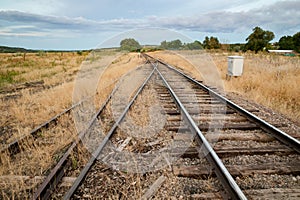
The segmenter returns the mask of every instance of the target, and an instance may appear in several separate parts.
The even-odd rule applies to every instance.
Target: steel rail
[[[70,112],[73,109],[81,104],[88,99],[93,97],[88,97],[83,100],[73,105],[60,113],[49,119],[45,122],[39,125],[24,136],[10,143],[6,146],[0,150],[1,154],[2,153],[6,151],[9,152],[10,155],[13,155],[21,151],[19,144],[21,142],[27,138],[31,136],[35,138],[39,137],[37,135],[37,134],[41,129],[46,128],[52,123],[56,123],[59,117]]]
[[[187,122],[190,129],[200,140],[202,143],[202,147],[204,147],[200,149],[204,150],[204,152],[200,152],[198,153],[203,153],[211,164],[213,165],[216,175],[220,178],[221,182],[226,190],[229,194],[231,198],[236,199],[247,199],[239,187],[236,183],[233,178],[224,165],[220,159],[202,133],[188,112],[185,107],[181,102],[174,91],[160,71],[159,71],[157,67],[156,66],[156,70],[163,81],[176,103],[180,109],[186,122]]]
[[[221,95],[211,89],[203,84],[185,74],[172,66],[160,60],[148,55],[149,54],[144,54],[152,59],[153,59],[166,66],[180,74],[189,80],[208,92],[222,102],[226,103],[228,106],[239,113],[244,116],[251,121],[259,125],[261,128],[281,142],[290,147],[297,152],[300,153],[300,141],[279,129],[262,119],[250,112],[238,105]]]
[[[115,132],[120,123],[121,123],[126,115],[138,96],[144,88],[147,83],[154,73],[155,69],[153,69],[149,76],[146,79],[139,88],[135,95],[126,107],[120,116],[114,124],[101,143],[98,147],[93,153],[92,156],[80,174],[75,181],[70,189],[64,197],[64,199],[70,199],[81,184],[85,178],[88,172],[94,164],[104,148],[111,137]]]
[[[65,168],[68,164],[68,161],[69,157],[75,148],[86,134],[96,120],[100,115],[108,103],[119,87],[119,86],[115,87],[105,101],[91,119],[86,129],[80,132],[77,138],[73,141],[71,145],[61,158],[54,168],[52,169],[50,173],[45,179],[41,185],[38,188],[34,194],[33,199],[47,199],[50,197],[52,190],[56,188],[57,184],[60,182],[63,177],[65,173]],[[133,71],[134,70],[132,70],[122,76],[122,77],[127,75]],[[115,83],[118,80],[116,80],[111,83],[108,87]],[[89,97],[84,100],[86,100],[92,97]],[[78,103],[83,103],[83,101],[82,101]],[[142,65],[138,67],[139,69]]]
[[[45,122],[44,122],[33,129],[27,134],[23,136],[8,144],[0,150],[0,153],[2,153],[6,151],[9,152],[10,156],[20,152],[21,150],[19,144],[21,142],[31,136],[33,136],[35,139],[38,138],[37,134],[41,129],[46,128],[52,123],[56,123],[59,117],[60,117],[63,115],[68,113],[78,106],[92,98],[96,96],[94,95],[87,97],[80,101],[74,104],[70,107],[66,109],[60,113],[49,119]],[[114,80],[113,82],[109,84],[106,88],[109,87],[117,81],[118,80]]]
[[[70,112],[73,109],[89,99],[94,97],[96,95],[94,95],[87,97],[80,101],[56,115],[36,127],[27,134],[26,134],[20,138],[19,138],[8,144],[0,150],[0,153],[8,152],[10,155],[11,156],[21,151],[19,144],[21,142],[31,136],[32,136],[35,138],[39,137],[37,135],[37,134],[42,128],[46,128],[52,123],[56,123],[59,117],[60,117],[65,114]],[[111,84],[106,87],[108,87],[115,83],[118,80],[114,80]]]
[[[96,120],[102,112],[104,108],[108,103],[117,89],[117,86],[111,93],[106,100],[91,119],[86,129],[80,133],[79,134],[79,135],[64,154],[56,165],[51,171],[50,173],[39,187],[35,193],[34,194],[33,199],[47,199],[51,196],[51,192],[61,180],[65,173],[65,168],[67,165],[69,157],[73,151],[73,150],[78,144],[86,134]]]

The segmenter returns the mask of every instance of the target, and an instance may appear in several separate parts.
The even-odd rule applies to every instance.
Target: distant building
[[[280,54],[288,56],[295,56],[295,54],[293,50],[268,50],[269,53],[273,53]]]
[[[285,54],[289,53],[293,53],[293,50],[268,50],[268,52],[272,53]]]

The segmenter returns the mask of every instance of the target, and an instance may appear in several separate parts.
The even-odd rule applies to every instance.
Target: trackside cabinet
[[[240,56],[228,56],[228,68],[227,75],[232,76],[241,76],[243,72],[243,69],[244,57]]]

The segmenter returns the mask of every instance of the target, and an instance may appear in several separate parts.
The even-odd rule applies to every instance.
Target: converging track
[[[300,180],[296,180],[300,173],[300,142],[296,139],[251,113],[259,110],[251,108],[245,109],[227,99],[201,83],[191,78],[164,62],[145,54],[146,63],[139,71],[146,77],[143,82],[130,97],[127,105],[120,108],[115,116],[112,112],[114,105],[111,98],[119,92],[116,88],[106,101],[72,145],[36,192],[34,198],[47,199],[57,191],[57,185],[66,174],[68,157],[80,140],[90,141],[92,152],[89,160],[72,185],[64,194],[64,199],[91,199],[95,198],[104,199],[148,199],[152,198],[179,199],[216,199],[289,198],[300,197]]]

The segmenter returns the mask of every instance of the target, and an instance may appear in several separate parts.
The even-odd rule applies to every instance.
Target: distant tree
[[[165,39],[163,42],[162,40],[160,47],[163,49],[167,49],[168,47],[167,41]]]
[[[178,39],[176,40],[171,41],[167,42],[168,41],[162,41],[160,47],[160,48],[165,49],[179,49],[183,47],[183,46],[182,42]]]
[[[194,50],[199,49],[203,49],[201,42],[196,40],[197,41],[195,41],[191,43],[187,43],[184,45],[184,49]]]
[[[238,52],[244,49],[244,45],[246,44],[236,43],[234,44],[230,44],[228,50],[231,51]]]
[[[293,35],[294,46],[294,50],[299,53],[300,53],[300,32],[297,32],[297,33]]]
[[[299,53],[300,53],[300,32],[297,33],[292,36],[285,36],[281,37],[278,43],[279,49],[289,50],[293,50]]]
[[[178,39],[176,40],[174,40],[170,42],[170,45],[171,49],[178,49],[182,47],[182,42]]]
[[[205,49],[210,49],[209,41],[209,37],[207,36],[206,36],[203,42],[203,45]]]
[[[217,37],[215,37],[211,36],[210,38],[207,36],[206,36],[204,41],[203,42],[203,47],[207,49],[218,49],[222,46],[221,45]]]
[[[140,45],[135,39],[131,38],[126,38],[128,39],[124,39],[120,42],[121,50],[132,51],[136,51],[142,48],[141,47]]]
[[[273,32],[264,30],[259,27],[255,27],[253,30],[253,34],[252,32],[246,39],[247,42],[245,46],[245,51],[250,50],[255,51],[255,53],[262,50],[269,45],[269,42],[274,39],[275,36]]]
[[[289,50],[294,49],[294,40],[292,36],[284,36],[282,37],[281,37],[278,43],[279,49],[284,50]]]
[[[212,49],[218,49],[222,46],[221,45],[217,37],[210,37],[210,45]]]

